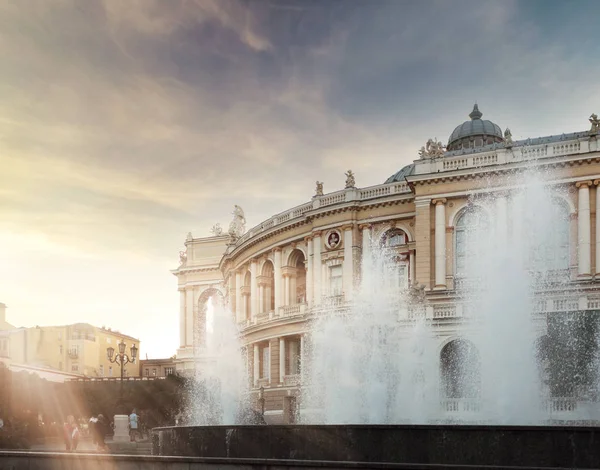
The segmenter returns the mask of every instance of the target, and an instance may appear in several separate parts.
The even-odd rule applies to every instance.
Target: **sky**
[[[310,200],[316,180],[323,181],[325,193],[344,188],[345,170],[353,169],[359,187],[379,184],[413,159],[430,136],[444,142],[477,103],[485,118],[510,128],[515,139],[587,130],[590,113],[600,113],[600,53],[597,30],[598,1],[508,0],[389,0],[0,0],[0,301],[8,305],[7,320],[17,326],[51,325],[83,321],[115,329],[142,339],[141,356],[169,357],[179,344],[177,279],[169,271],[176,268],[187,232],[206,237],[216,222],[227,228],[235,203],[244,208],[249,228],[272,215]]]

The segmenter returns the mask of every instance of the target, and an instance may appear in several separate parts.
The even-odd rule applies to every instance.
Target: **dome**
[[[385,182],[385,184],[396,182],[404,182],[406,176],[409,176],[413,174],[415,166],[414,164],[409,164],[401,169],[396,173],[388,178]]]
[[[469,115],[471,119],[456,127],[449,139],[447,147],[447,151],[457,150],[465,148],[471,148],[480,147],[496,143],[504,142],[502,131],[498,125],[488,120],[483,120],[480,118],[484,115],[479,111],[477,103],[475,104],[473,110]]]

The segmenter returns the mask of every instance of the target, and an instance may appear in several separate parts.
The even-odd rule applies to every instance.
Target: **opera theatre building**
[[[182,373],[192,372],[205,351],[207,302],[223,303],[233,313],[247,360],[251,397],[264,397],[265,417],[271,423],[293,422],[305,376],[305,352],[316,317],[352,311],[364,281],[366,260],[383,251],[389,255],[392,290],[418,301],[418,307],[398,309],[398,325],[407,324],[418,317],[426,319],[435,336],[438,369],[462,336],[474,307],[468,294],[492,261],[481,263],[491,251],[505,252],[525,266],[545,271],[545,282],[536,287],[531,312],[538,319],[555,312],[597,310],[600,305],[600,220],[596,211],[600,204],[600,121],[596,115],[582,117],[579,131],[515,141],[509,131],[486,119],[475,104],[468,120],[456,127],[445,144],[431,139],[415,154],[416,160],[375,186],[358,188],[352,171],[340,176],[340,190],[325,193],[320,182],[308,201],[280,213],[246,230],[243,211],[237,205],[231,225],[225,232],[216,226],[211,237],[198,238],[188,235],[176,274],[180,296],[180,343],[176,367]],[[531,246],[525,261],[517,259],[523,241],[538,231],[539,247]],[[512,282],[511,265],[505,275],[500,267],[485,282]],[[543,189],[536,193],[529,188],[537,174],[543,177]],[[495,237],[494,246],[480,242],[489,235]],[[470,229],[475,225],[482,230],[477,238]],[[534,222],[543,215],[546,222]],[[454,393],[447,385],[449,398]]]

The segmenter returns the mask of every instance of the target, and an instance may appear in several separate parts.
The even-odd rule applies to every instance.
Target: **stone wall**
[[[568,427],[466,426],[367,426],[351,425],[311,426],[232,426],[159,428],[153,430],[153,454],[210,457],[273,459],[290,459],[344,462],[376,462],[421,464],[493,466],[564,468],[600,468],[600,428],[586,427]]]

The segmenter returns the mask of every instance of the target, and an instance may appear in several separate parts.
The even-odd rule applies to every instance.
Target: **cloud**
[[[331,0],[327,2],[235,0],[88,0],[25,1],[0,3],[0,168],[0,236],[27,239],[30,245],[56,254],[55,263],[67,252],[78,252],[119,265],[118,273],[81,263],[100,284],[110,274],[120,279],[154,266],[163,273],[171,258],[173,266],[187,230],[202,236],[217,221],[226,227],[233,204],[243,205],[250,225],[311,198],[317,178],[329,192],[343,187],[345,170],[354,169],[359,186],[377,184],[415,158],[417,149],[431,136],[443,140],[466,118],[475,99],[486,116],[503,127],[510,126],[516,138],[585,129],[591,103],[600,102],[598,53],[587,32],[593,25],[590,5],[553,12],[542,3],[511,1],[384,1]],[[20,285],[28,282],[26,272],[16,279],[0,279],[0,297],[9,298],[14,312],[23,302],[23,315],[35,318],[44,308],[41,302],[24,299]],[[160,311],[173,316],[178,306],[167,303],[175,284],[152,288],[163,300]],[[136,297],[151,305],[143,285],[119,294],[125,303]],[[23,262],[51,273],[51,263],[39,263],[36,253],[21,251]],[[76,294],[61,308],[81,311],[86,300]],[[78,271],[64,268],[60,271],[65,280],[80,276]]]

